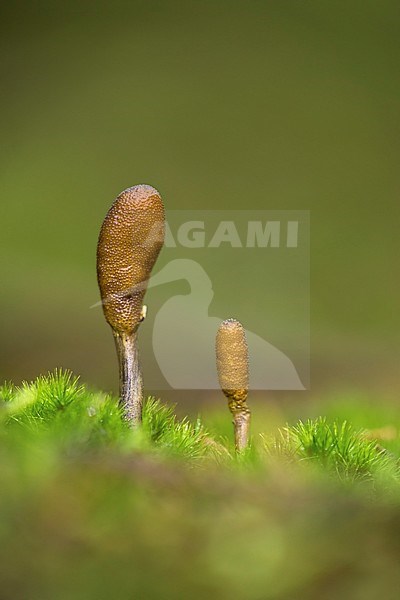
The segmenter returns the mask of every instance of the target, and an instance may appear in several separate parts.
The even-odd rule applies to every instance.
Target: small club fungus
[[[228,399],[229,408],[233,416],[233,421],[235,436],[235,446],[238,453],[248,446],[250,423],[250,411],[246,403],[249,385],[249,371],[248,348],[244,329],[241,323],[234,319],[229,319],[222,322],[219,327],[216,338],[216,354],[218,378],[222,391]]]
[[[139,325],[146,315],[146,307],[143,302],[151,272],[164,242],[165,230],[165,219],[163,203],[157,190],[148,185],[138,185],[125,190],[118,196],[109,210],[102,224],[97,247],[97,275],[105,318],[111,327],[114,335],[119,361],[120,385],[120,402],[126,417],[134,426],[141,422],[143,396],[143,385],[137,345],[137,334]]]

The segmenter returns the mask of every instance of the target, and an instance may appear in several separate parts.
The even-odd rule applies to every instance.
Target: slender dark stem
[[[234,401],[229,403],[229,407],[233,416],[233,420],[235,441],[235,447],[237,452],[241,452],[247,448],[249,442],[250,428],[250,422],[251,414],[246,402],[236,402]]]
[[[132,426],[136,426],[140,424],[142,420],[143,388],[143,383],[139,360],[139,356],[137,344],[137,332],[130,334],[122,332],[113,331],[116,345],[119,363],[120,404],[123,409],[125,418],[130,422]]]

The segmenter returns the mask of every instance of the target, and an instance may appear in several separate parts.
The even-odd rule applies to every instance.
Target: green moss
[[[28,383],[24,383],[19,388],[8,382],[0,388],[0,424],[2,431],[24,443],[47,444],[49,453],[63,451],[83,454],[98,451],[108,447],[120,453],[142,452],[194,460],[209,456],[226,465],[235,465],[243,469],[268,466],[271,456],[312,467],[322,472],[327,472],[342,481],[380,480],[384,477],[398,482],[398,468],[396,455],[388,451],[375,441],[366,439],[362,427],[355,428],[349,422],[319,417],[285,427],[272,437],[262,436],[262,446],[254,438],[245,452],[235,458],[229,438],[217,442],[207,432],[199,419],[194,424],[187,418],[180,420],[176,418],[173,407],[165,405],[159,400],[150,397],[145,401],[143,409],[143,427],[133,430],[123,418],[117,398],[103,393],[89,390],[69,371],[57,370]],[[231,427],[229,414],[225,411],[227,424]]]
[[[149,397],[145,402],[143,412],[143,427],[135,430],[130,428],[126,420],[124,420],[116,398],[106,394],[87,390],[85,386],[79,383],[79,379],[67,371],[58,370],[29,383],[25,383],[19,388],[8,384],[4,385],[0,392],[3,405],[1,415],[3,427],[18,436],[21,432],[28,439],[45,439],[57,447],[62,446],[82,451],[99,449],[105,446],[111,446],[120,451],[138,450],[155,451],[162,451],[166,454],[192,459],[203,457],[209,451],[206,443],[207,433],[199,422],[193,425],[186,419],[180,421],[176,419],[172,408],[164,405],[159,401]]]
[[[366,438],[361,427],[322,418],[298,423],[281,430],[272,441],[258,443],[257,436],[237,461],[208,435],[200,423],[176,419],[173,409],[150,397],[145,402],[142,428],[132,431],[119,413],[117,398],[87,389],[71,373],[58,371],[18,387],[8,384],[0,389],[0,586],[2,599],[27,598],[34,600],[105,600],[109,598],[189,598],[249,599],[335,598],[373,600],[378,596],[390,598],[398,596],[400,548],[400,501],[396,458]],[[230,416],[222,402],[227,421],[230,425]]]
[[[296,425],[288,426],[280,430],[274,440],[265,444],[268,453],[295,461],[310,464],[322,470],[335,474],[339,479],[352,481],[369,480],[386,476],[400,482],[400,474],[396,458],[374,440],[367,439],[363,430],[356,429],[346,421],[340,422],[336,421],[328,422],[326,418],[320,417],[306,422],[299,421]]]

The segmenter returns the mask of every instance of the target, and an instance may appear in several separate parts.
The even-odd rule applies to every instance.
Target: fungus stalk
[[[140,324],[146,316],[146,307],[143,302],[151,272],[164,242],[165,228],[164,207],[159,193],[149,185],[138,185],[123,191],[116,199],[104,219],[99,237],[97,249],[97,274],[104,314],[113,331],[119,362],[120,403],[126,419],[134,426],[140,423],[142,418],[143,386],[137,342],[138,330]]]
[[[119,366],[119,377],[120,403],[124,411],[125,418],[134,425],[140,423],[142,419],[143,393],[143,380],[140,365],[138,348],[137,343],[137,333],[129,334],[122,332],[113,331],[117,351]]]
[[[235,447],[238,452],[242,451],[248,446],[250,429],[250,411],[246,402],[248,393],[249,381],[249,371],[248,350],[244,328],[239,321],[231,318],[222,322],[218,330],[216,338],[216,349],[217,369],[219,381],[222,391],[228,399],[228,405],[233,418],[235,441]]]

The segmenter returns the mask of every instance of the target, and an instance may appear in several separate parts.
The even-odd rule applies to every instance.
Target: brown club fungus
[[[157,190],[148,185],[138,185],[125,190],[118,196],[109,210],[102,224],[97,247],[97,275],[105,318],[111,327],[114,335],[119,361],[120,385],[120,402],[126,418],[134,425],[140,423],[142,415],[143,387],[137,344],[137,333],[139,325],[146,315],[146,307],[143,302],[151,272],[164,242],[165,228],[165,219],[163,203]]]
[[[248,349],[245,332],[241,323],[234,319],[229,319],[222,322],[218,330],[216,338],[216,349],[217,369],[219,381],[222,391],[228,399],[228,405],[233,417],[236,450],[240,452],[246,448],[249,440],[250,420],[250,411],[246,403],[249,384],[249,372]]]

